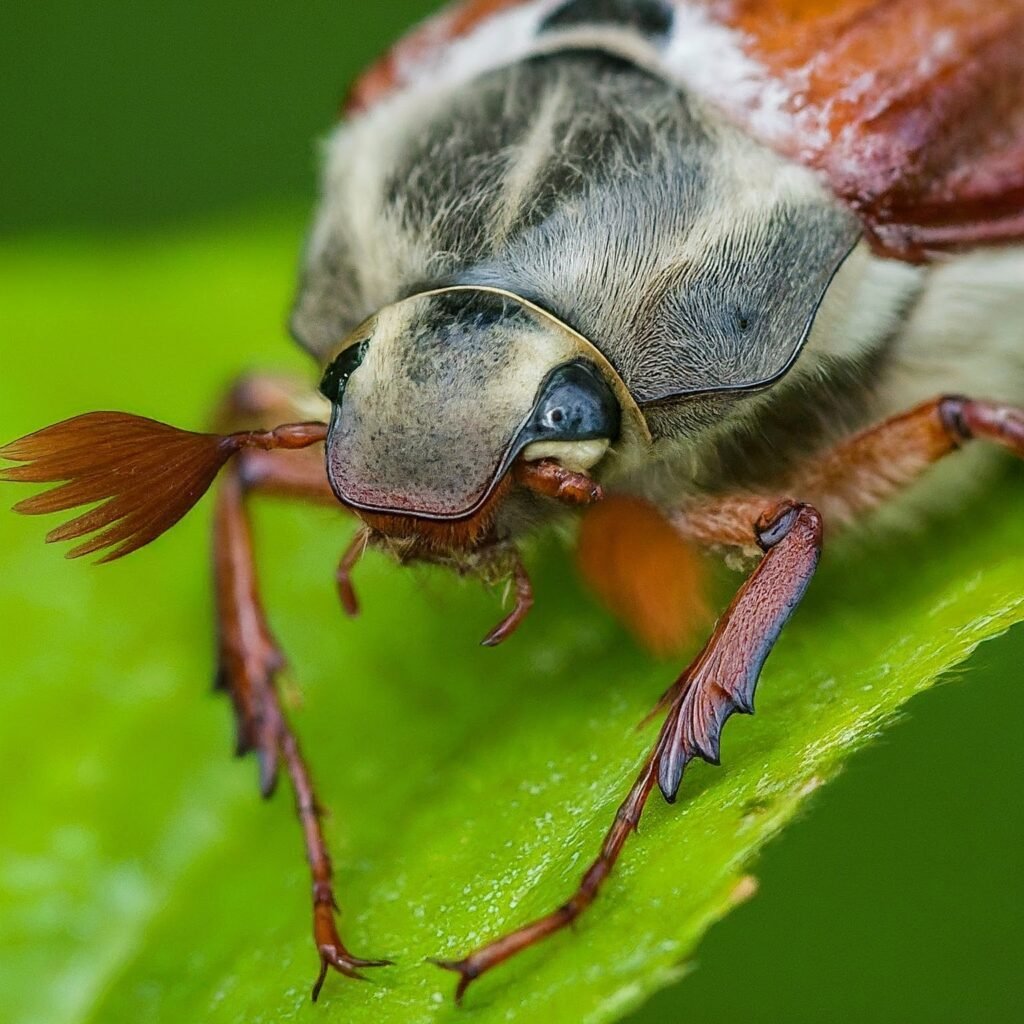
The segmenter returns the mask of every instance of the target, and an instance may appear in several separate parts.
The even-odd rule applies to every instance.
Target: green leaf
[[[110,568],[67,563],[41,545],[44,523],[5,515],[0,536],[0,618],[5,628],[0,730],[6,784],[0,793],[4,855],[0,863],[0,1001],[15,1022],[266,1022],[613,1021],[680,974],[703,932],[749,891],[744,879],[759,848],[912,696],[1024,615],[1020,473],[1000,484],[1009,500],[981,502],[914,533],[832,548],[804,606],[766,665],[756,718],[736,721],[726,731],[723,768],[691,767],[676,808],[654,800],[603,896],[579,926],[503,967],[472,990],[461,1013],[451,1006],[452,978],[423,963],[425,956],[458,954],[564,900],[593,854],[653,735],[635,726],[681,666],[656,663],[640,652],[575,583],[570,559],[553,540],[530,549],[539,598],[532,618],[514,641],[494,652],[476,645],[499,614],[499,595],[434,572],[400,570],[371,554],[356,579],[366,612],[357,623],[343,620],[333,590],[333,567],[352,525],[328,510],[268,504],[258,508],[257,527],[267,603],[303,699],[293,715],[328,808],[345,939],[355,952],[399,961],[363,986],[332,976],[318,1008],[307,1003],[316,963],[309,936],[307,877],[288,795],[260,803],[253,762],[233,762],[228,702],[213,695],[206,504],[152,548]],[[304,368],[281,330],[300,236],[292,219],[129,243],[23,243],[0,251],[6,337],[0,393],[0,439],[91,408],[120,408],[199,428],[233,372],[254,368]]]

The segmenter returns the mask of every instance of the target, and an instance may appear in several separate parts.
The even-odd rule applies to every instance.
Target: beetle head
[[[646,436],[644,421],[617,373],[595,347],[565,325],[526,300],[498,289],[457,287],[417,295],[387,307],[354,331],[329,357],[320,388],[334,406],[326,451],[328,474],[337,497],[381,533],[424,540],[435,550],[471,548],[500,538],[499,515],[514,489],[513,470],[517,462],[551,460],[572,471],[602,473],[608,449]]]

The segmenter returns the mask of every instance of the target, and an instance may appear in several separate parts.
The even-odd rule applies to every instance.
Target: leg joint
[[[754,526],[757,543],[765,553],[772,549],[788,536],[799,523],[804,523],[820,541],[822,531],[822,522],[820,514],[813,506],[787,499],[763,513]]]
[[[954,442],[961,444],[972,439],[975,435],[968,421],[966,410],[970,400],[963,396],[947,396],[940,399],[938,406],[939,417],[943,427]]]

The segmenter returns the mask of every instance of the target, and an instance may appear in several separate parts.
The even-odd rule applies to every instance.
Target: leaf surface
[[[1024,617],[1024,492],[1020,473],[1007,473],[1002,502],[980,500],[922,530],[831,550],[802,608],[767,663],[755,718],[732,722],[725,735],[722,768],[693,765],[674,809],[654,800],[605,893],[579,926],[497,971],[473,989],[462,1012],[450,1005],[452,980],[422,960],[460,953],[564,900],[592,855],[654,732],[635,727],[681,666],[655,662],[639,651],[577,585],[570,557],[551,539],[530,549],[538,606],[524,630],[497,652],[477,645],[500,614],[500,595],[429,571],[400,571],[371,554],[356,577],[365,613],[354,623],[343,619],[333,591],[333,566],[353,526],[330,511],[265,504],[257,512],[257,531],[268,609],[290,661],[294,718],[328,808],[344,934],[354,952],[400,962],[365,986],[331,978],[318,1008],[307,1001],[316,964],[309,937],[307,877],[287,791],[265,806],[257,797],[254,763],[232,761],[229,707],[212,692],[207,502],[166,538],[126,562],[99,569],[65,562],[42,546],[43,523],[4,515],[0,529],[0,620],[4,625],[0,742],[6,784],[0,792],[0,988],[8,1020],[35,1024],[359,1022],[613,1021],[680,974],[704,931],[750,891],[745,879],[758,850],[908,699],[964,660],[975,646]],[[293,219],[120,244],[25,243],[0,250],[5,295],[0,440],[91,408],[124,409],[198,429],[234,372],[253,367],[313,371],[285,342],[282,329],[300,234]],[[8,486],[5,505],[25,496]]]

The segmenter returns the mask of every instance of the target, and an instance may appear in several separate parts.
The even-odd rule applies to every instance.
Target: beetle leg
[[[390,961],[361,959],[350,954],[340,939],[336,926],[331,863],[321,825],[312,780],[295,735],[288,722],[275,683],[276,674],[285,666],[284,658],[268,626],[259,595],[250,529],[245,506],[246,492],[253,488],[316,498],[324,497],[320,479],[325,475],[321,462],[318,477],[308,475],[303,491],[301,474],[284,461],[273,461],[260,452],[243,455],[240,462],[228,468],[217,497],[214,534],[216,594],[219,629],[219,661],[218,685],[229,692],[237,714],[239,754],[254,750],[259,758],[261,792],[269,798],[275,787],[281,760],[292,784],[312,878],[313,930],[321,966],[312,993],[315,1000],[331,967],[351,978],[360,978],[360,969],[388,965]]]
[[[702,652],[662,700],[668,712],[656,742],[619,810],[599,852],[570,899],[551,913],[456,960],[434,960],[437,965],[460,975],[455,998],[460,1002],[470,984],[492,968],[575,921],[591,905],[614,866],[630,833],[636,830],[647,799],[656,783],[670,802],[675,800],[685,767],[695,756],[717,765],[723,725],[734,712],[749,714],[753,712],[753,695],[761,667],[813,576],[821,549],[822,521],[814,507],[785,500],[760,516],[752,530],[748,519],[746,539],[758,545],[766,554],[719,621]]]
[[[832,528],[861,518],[919,478],[929,467],[973,439],[995,443],[1024,459],[1024,409],[956,396],[946,396],[931,400],[875,425],[808,461],[787,483],[786,491],[799,494],[815,505]],[[750,545],[745,525],[765,501],[761,495],[731,498],[732,513],[723,519],[720,503],[714,501],[689,508],[675,516],[674,523],[685,536],[703,543],[742,546]]]
[[[368,527],[362,527],[357,531],[342,557],[336,571],[336,583],[339,599],[347,616],[354,619],[359,613],[359,602],[351,580],[352,572],[365,553],[372,533]]]
[[[636,829],[649,794],[657,784],[668,801],[675,801],[686,765],[696,757],[718,764],[722,728],[732,713],[752,713],[754,691],[762,665],[812,577],[821,549],[823,516],[831,523],[842,523],[870,511],[970,439],[994,442],[1024,458],[1024,409],[950,395],[930,401],[862,432],[808,463],[789,482],[789,491],[809,496],[814,505],[784,502],[757,518],[767,499],[755,494],[702,502],[679,513],[674,522],[683,534],[703,543],[765,552],[765,557],[725,612],[700,655],[660,700],[655,711],[667,713],[656,743],[618,812],[597,859],[591,864],[573,896],[552,913],[478,949],[461,960],[436,960],[437,965],[460,974],[455,997],[459,1002],[472,982],[494,967],[573,922],[592,903],[617,860],[630,832]]]
[[[534,604],[534,595],[531,580],[522,562],[517,560],[513,571],[512,580],[515,591],[515,604],[510,614],[491,631],[480,644],[486,647],[496,647],[508,639],[519,627],[528,615]]]

